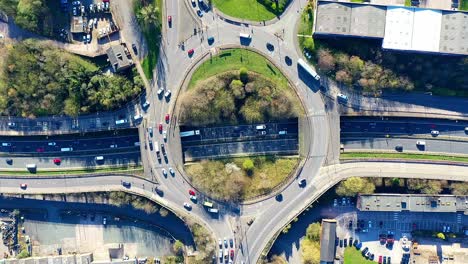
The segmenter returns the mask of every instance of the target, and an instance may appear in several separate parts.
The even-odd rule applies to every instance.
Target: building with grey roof
[[[403,211],[420,212],[436,212],[440,213],[444,212],[449,213],[464,212],[464,214],[468,215],[468,196],[440,195],[407,194],[375,194],[371,195],[359,195],[356,206],[361,211],[376,211],[399,212]]]
[[[362,5],[350,3],[343,3],[323,1],[319,1],[316,13],[316,17],[314,34],[339,35],[356,36],[365,37],[382,38],[384,35],[385,17],[386,8],[384,6],[368,5]]]
[[[132,66],[133,62],[131,59],[129,59],[127,54],[123,46],[124,45],[112,45],[106,52],[110,63],[115,73],[116,72],[121,71],[128,68]]]
[[[373,4],[348,3],[320,0],[317,4],[313,31],[313,35],[324,36],[343,36],[358,37],[382,39],[382,49],[449,54],[468,55],[468,12],[456,11],[446,11],[413,7],[373,5]]]
[[[442,21],[440,37],[439,48],[440,52],[449,53],[468,54],[468,13],[457,12],[447,11],[442,11]]]
[[[334,263],[335,255],[336,251],[335,250],[336,229],[337,221],[334,219],[323,219],[321,224],[320,247],[320,264],[330,264]]]

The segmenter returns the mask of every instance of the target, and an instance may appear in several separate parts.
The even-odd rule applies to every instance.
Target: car
[[[73,6],[72,11],[73,16],[78,16],[78,10],[75,6],[74,8]]]
[[[425,146],[426,144],[426,142],[421,140],[419,141],[417,141],[416,144],[418,146]]]
[[[7,164],[12,165],[13,161],[13,159],[11,158],[7,158],[6,161]]]
[[[163,140],[166,141],[167,139],[167,133],[165,129],[163,132]]]
[[[89,4],[89,8],[90,12],[94,12],[95,11],[94,8],[94,4]]]
[[[362,251],[362,255],[364,255],[369,251],[368,247],[365,247]]]
[[[203,13],[199,8],[196,12],[199,17],[203,17]]]
[[[167,18],[169,27],[171,27],[172,23],[172,16],[168,16]]]
[[[104,10],[109,10],[109,2],[105,2],[103,3],[104,5]]]
[[[431,134],[433,137],[437,137],[439,135],[439,131],[437,130],[431,130]]]
[[[164,154],[165,152],[165,147],[164,143],[161,143],[161,149]]]
[[[7,123],[8,127],[10,127],[11,128],[16,126],[16,123],[14,122],[9,122]]]
[[[167,176],[167,172],[163,167],[162,172],[164,176]]]
[[[105,217],[103,217],[103,225],[106,225],[107,223],[107,218]]]
[[[172,167],[169,168],[169,172],[171,175],[175,175],[175,172],[172,168]]]
[[[150,102],[148,101],[146,101],[142,104],[142,108],[146,108],[145,109],[149,107],[150,106]]]
[[[234,248],[234,241],[231,237],[231,239],[229,239],[229,244],[231,248]]]
[[[371,228],[372,228],[372,222],[370,219],[368,222],[368,227]]]
[[[230,251],[230,257],[233,261],[234,259],[234,251],[232,248]]]
[[[356,249],[360,250],[360,249],[362,246],[362,242],[360,242],[356,245]]]
[[[403,146],[401,145],[397,145],[396,147],[395,145],[395,150],[399,152],[402,152],[403,150]]]
[[[77,6],[81,4],[81,2],[79,1],[73,1],[72,4],[73,6]]]
[[[228,242],[226,238],[224,238],[223,242],[224,240],[224,247],[227,248],[228,248]]]
[[[223,263],[222,259],[223,261],[223,251],[221,248],[219,251],[219,258],[221,262],[219,263]],[[222,248],[222,245],[221,246]]]
[[[391,264],[391,258],[389,255],[387,258],[387,263],[390,264]]]
[[[381,263],[386,264],[387,262],[387,258],[385,255],[383,258],[383,262]]]
[[[137,47],[135,43],[132,44],[132,49],[137,56],[138,52]]]
[[[214,38],[215,37],[211,36],[207,38],[207,41],[209,45],[213,44],[214,42]]]
[[[349,98],[345,95],[341,93],[339,93],[338,95],[337,93],[337,98],[339,102],[343,103],[347,103],[348,99]]]
[[[339,246],[342,247],[343,247],[343,240],[340,239],[339,242]]]
[[[306,179],[301,179],[298,181],[298,185],[301,187],[305,186],[306,184]]]
[[[3,148],[4,147],[8,147],[11,146],[11,143],[2,143]]]
[[[348,241],[346,237],[343,241],[344,243],[343,242],[345,248],[346,247],[348,246]]]
[[[81,13],[83,13],[84,15],[85,11],[85,7],[83,6],[81,6]]]
[[[27,188],[27,184],[25,183],[21,183],[20,186],[21,189],[26,189]]]
[[[191,50],[187,50],[189,51],[187,52],[189,57],[193,56],[194,53],[194,49],[189,49]]]
[[[167,98],[169,98],[171,95],[171,91],[170,90],[166,90],[165,94],[163,95]]]
[[[218,239],[218,244],[220,249],[222,249],[223,245],[222,244],[222,240],[220,239]],[[221,255],[220,253],[221,257],[222,255],[222,250],[220,250]]]
[[[371,252],[369,251],[367,252],[366,253],[364,256],[366,259],[369,259],[371,254]]]
[[[162,96],[160,95],[164,93],[164,88],[162,87],[160,87],[157,92],[157,95],[160,96]]]
[[[274,50],[274,45],[268,42],[266,44],[266,48],[271,52],[275,51]]]
[[[110,148],[116,148],[119,146],[117,144],[114,144],[110,145]]]
[[[126,181],[122,181],[122,185],[127,188],[130,188],[131,187],[131,183]]]
[[[196,194],[196,192],[194,190],[190,189],[189,190],[189,195],[195,196]]]
[[[86,35],[83,35],[82,39],[83,37],[83,41],[86,45],[87,43]]]
[[[338,206],[338,202],[337,199],[334,199],[333,207],[334,207]]]
[[[189,198],[190,196],[190,200],[192,200],[195,204],[197,201],[197,196],[195,195],[190,195]]]
[[[196,7],[196,1],[195,0],[191,0],[192,6],[195,7]]]
[[[55,158],[54,160],[53,158],[53,163],[57,165],[60,165],[61,163],[61,159],[59,158]]]
[[[170,116],[171,115],[167,114],[165,116],[165,121],[168,123],[170,120]]]
[[[185,202],[183,204],[185,208],[189,210],[193,208],[192,207],[189,203]]]
[[[380,257],[379,255],[378,262],[380,264],[382,264],[382,260],[383,260],[381,255]]]
[[[42,147],[40,147],[35,150],[40,153],[44,152],[44,148]]]
[[[163,131],[163,125],[161,122],[158,126],[158,129],[160,133]]]
[[[86,37],[88,43],[91,43],[91,35],[89,34],[87,34]]]
[[[359,242],[359,240],[357,239],[355,239],[352,244],[353,244],[354,247],[356,247]]]
[[[152,127],[148,127],[148,132],[151,138],[153,135],[153,128]]]

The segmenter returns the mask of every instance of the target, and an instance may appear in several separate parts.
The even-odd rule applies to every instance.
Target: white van
[[[104,157],[102,156],[96,156],[95,159],[97,161],[103,161],[104,159]]]
[[[251,39],[251,35],[246,33],[241,33],[239,34],[240,38]]]
[[[159,153],[160,149],[159,151],[159,146],[158,142],[155,142],[155,149],[156,153]]]
[[[118,125],[124,124],[128,122],[127,121],[126,119],[123,119],[115,121],[115,124]]]
[[[65,147],[67,148],[61,148],[62,153],[63,152],[66,152],[73,151],[73,148],[69,147]]]

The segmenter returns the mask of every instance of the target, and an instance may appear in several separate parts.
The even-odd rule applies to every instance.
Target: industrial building
[[[336,249],[335,245],[336,233],[337,221],[334,219],[323,219],[321,224],[320,247],[320,264],[333,264],[334,262],[336,252],[335,249]]]

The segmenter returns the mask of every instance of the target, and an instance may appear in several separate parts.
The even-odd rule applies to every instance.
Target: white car
[[[160,96],[164,91],[163,87],[160,87],[157,92],[157,95]]]
[[[431,133],[431,135],[435,137],[439,135],[439,131],[437,130],[432,130]]]
[[[195,195],[190,195],[190,199],[195,202],[197,201],[197,196]]]
[[[339,101],[346,102],[348,101],[348,97],[346,95],[339,93],[337,96],[337,98]]]
[[[418,146],[425,146],[426,144],[426,142],[424,141],[417,141],[416,144]]]
[[[164,176],[167,176],[167,171],[164,169],[162,169],[162,172]]]
[[[171,96],[171,91],[169,90],[167,90],[164,95],[167,99],[168,98]]]
[[[142,105],[143,108],[145,108],[149,107],[150,103],[149,101],[145,101]]]
[[[219,247],[221,250],[223,246],[222,241],[221,239],[218,239],[218,243]],[[221,252],[220,257],[222,257],[222,251],[220,250],[220,254]]]
[[[56,146],[56,142],[50,142],[49,141],[48,146]]]
[[[116,148],[119,146],[117,144],[114,144],[110,145],[110,148]]]
[[[189,209],[193,208],[192,207],[189,203],[185,202],[183,204],[185,208]]]
[[[163,132],[163,138],[166,142],[167,138],[167,134],[165,129]]]
[[[175,173],[173,169],[172,168],[171,166],[169,169],[169,173],[172,175],[176,174]]]

